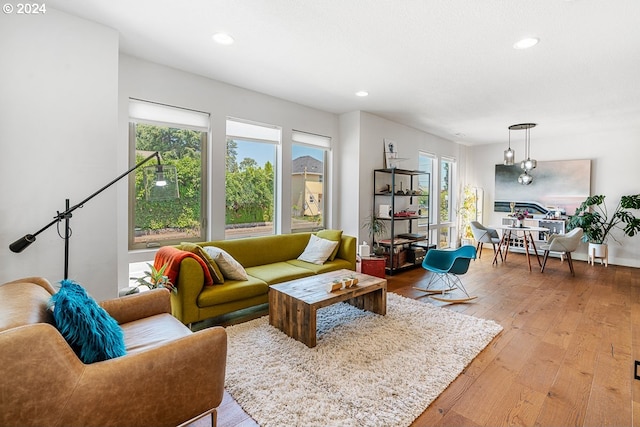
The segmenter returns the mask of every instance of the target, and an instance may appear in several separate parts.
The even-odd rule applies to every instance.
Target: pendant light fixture
[[[504,151],[504,165],[508,165],[509,166],[514,165],[515,157],[515,150],[514,150],[510,147],[510,143],[511,127],[509,127],[509,142],[508,149]]]
[[[523,123],[509,126],[509,130],[525,130],[525,153],[526,159],[520,162],[520,166],[524,172],[518,177],[518,182],[523,185],[530,185],[533,181],[533,176],[528,173],[537,167],[537,162],[535,159],[531,159],[530,148],[530,129],[537,125],[534,123]],[[507,151],[505,151],[505,164],[507,164],[506,161]]]

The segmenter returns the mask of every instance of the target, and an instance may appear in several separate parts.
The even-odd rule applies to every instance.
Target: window
[[[440,231],[439,247],[444,248],[451,247],[452,240],[451,236],[455,235],[455,226],[453,206],[455,205],[455,194],[454,190],[453,179],[455,172],[455,160],[443,157],[440,161],[439,192],[439,209],[438,207]]]
[[[276,177],[276,166],[277,152],[281,139],[281,130],[273,126],[262,125],[234,119],[227,119],[227,145],[225,187],[226,193],[225,238],[230,239],[243,237],[269,235],[275,233]]]
[[[291,187],[291,232],[311,231],[325,227],[325,169],[327,152],[330,146],[330,138],[297,131],[293,131]]]
[[[435,202],[430,196],[432,193],[432,187],[435,177],[433,172],[433,166],[437,160],[435,156],[421,151],[420,150],[418,160],[419,164],[418,169],[425,172],[429,173],[428,177],[423,175],[419,176],[419,186],[423,194],[424,195],[418,198],[419,207],[425,207],[428,209],[431,223],[435,223],[437,219],[433,217]],[[418,227],[427,227],[427,219],[418,219]]]
[[[206,231],[206,167],[205,163],[208,134],[209,115],[205,113],[137,100],[131,98],[129,106],[130,123],[129,128],[129,140],[132,156],[130,164],[135,164],[157,151],[160,155],[163,164],[176,166],[180,198],[171,200],[146,200],[144,185],[144,168],[136,169],[135,178],[130,180],[129,231],[129,249],[138,249],[178,243],[182,241],[205,241]],[[153,159],[148,165],[153,165]]]

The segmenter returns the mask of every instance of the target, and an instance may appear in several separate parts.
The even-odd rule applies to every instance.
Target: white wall
[[[383,142],[385,138],[393,140],[396,144],[399,157],[408,159],[398,166],[404,169],[418,169],[418,151],[455,158],[457,160],[463,158],[466,152],[466,147],[416,129],[390,121],[366,112],[357,112],[341,115],[341,139],[343,143],[341,156],[344,175],[340,187],[342,216],[346,217],[342,221],[346,233],[358,236],[359,242],[371,240],[362,226],[365,219],[371,214],[373,206],[373,169],[384,168],[384,147]]]
[[[640,129],[627,129],[603,130],[598,133],[581,134],[578,128],[575,134],[543,140],[536,137],[534,128],[531,133],[531,156],[539,161],[582,159],[591,159],[591,194],[605,194],[609,212],[612,212],[621,196],[640,193],[639,174],[636,161],[640,156]],[[470,185],[482,187],[485,191],[484,205],[485,223],[498,224],[504,213],[493,213],[493,204],[495,193],[495,164],[502,164],[503,152],[506,148],[506,142],[475,147],[471,149],[472,165],[469,170],[468,180]],[[640,236],[629,237],[623,236],[621,232],[616,232],[615,236],[622,245],[609,241],[609,263],[635,267],[640,267]],[[576,259],[587,260],[587,244],[582,244],[575,256]],[[523,146],[512,144],[516,151],[518,161],[522,159]],[[530,185],[535,185],[535,170],[533,170],[534,182]]]
[[[45,15],[0,14],[0,50],[3,56],[0,71],[0,142],[2,149],[0,160],[0,242],[0,282],[31,276],[43,276],[55,284],[63,278],[64,240],[59,237],[54,226],[38,235],[36,242],[18,254],[9,251],[9,244],[28,233],[32,234],[53,220],[57,212],[64,210],[67,197],[73,206],[117,176],[116,160],[118,34],[113,30],[57,11],[48,7]],[[116,190],[111,188],[74,212],[71,222],[69,277],[81,283],[97,300],[114,296],[117,289],[115,219]]]

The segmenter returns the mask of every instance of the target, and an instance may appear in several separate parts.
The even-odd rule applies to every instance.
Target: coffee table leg
[[[269,292],[269,323],[283,332],[290,337],[299,341],[311,348],[316,346],[316,309],[308,304],[284,294],[271,289]]]
[[[350,304],[358,308],[375,313],[381,315],[386,315],[386,289],[377,289],[379,290],[362,295],[361,295],[346,301]]]

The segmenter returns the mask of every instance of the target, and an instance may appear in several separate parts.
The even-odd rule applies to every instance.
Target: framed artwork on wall
[[[571,215],[584,199],[590,195],[591,167],[591,159],[581,160],[538,161],[536,169],[531,172],[534,178],[533,184],[526,186],[518,183],[518,176],[523,172],[518,165],[506,166],[501,164],[495,165],[495,193],[494,212],[511,212],[511,202],[516,209],[526,209],[533,210],[535,214],[544,214],[544,208],[554,208]]]

